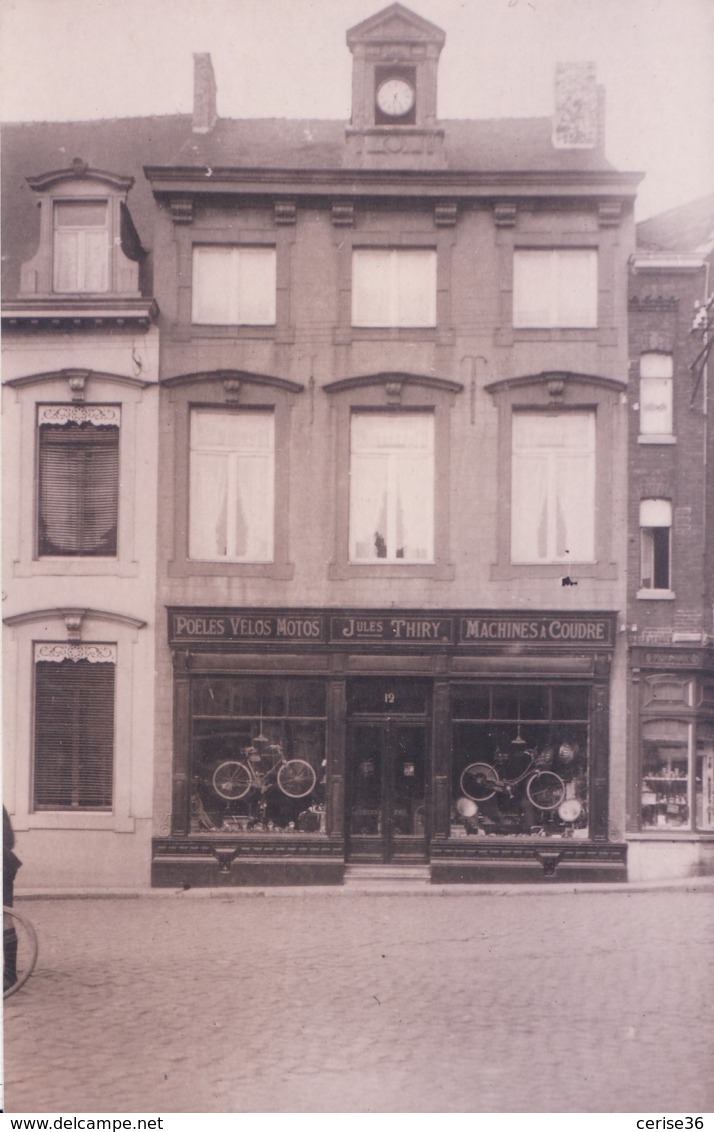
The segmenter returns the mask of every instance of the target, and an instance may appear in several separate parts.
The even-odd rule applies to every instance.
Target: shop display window
[[[325,801],[325,753],[326,693],[323,681],[217,676],[195,677],[192,686],[192,769],[191,832],[219,832],[262,836],[319,835],[326,832]]]
[[[452,803],[450,832],[452,837],[488,836],[588,837],[589,743],[589,688],[579,685],[538,685],[484,684],[456,686],[452,699],[453,737]]]
[[[641,826],[642,830],[683,831],[691,830],[706,831],[714,829],[714,723],[702,722],[697,725],[693,722],[669,719],[658,719],[642,722],[643,764],[641,783]]]

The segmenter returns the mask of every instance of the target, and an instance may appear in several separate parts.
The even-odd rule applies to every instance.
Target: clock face
[[[383,114],[393,117],[401,117],[408,113],[414,105],[415,93],[410,83],[400,78],[391,78],[381,83],[377,91],[376,99],[377,105]]]

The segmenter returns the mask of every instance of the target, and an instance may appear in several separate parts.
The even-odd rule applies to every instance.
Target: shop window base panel
[[[344,876],[344,852],[342,844],[317,840],[277,846],[269,843],[259,846],[233,841],[177,840],[154,840],[151,873],[152,887],[253,887],[342,885]]]
[[[546,883],[625,883],[627,879],[627,846],[623,844],[609,844],[593,842],[565,843],[551,843],[540,841],[527,843],[505,843],[464,847],[448,843],[432,844],[431,863],[431,884]]]

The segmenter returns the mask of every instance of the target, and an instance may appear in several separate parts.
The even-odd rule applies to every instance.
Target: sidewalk
[[[178,893],[187,898],[225,899],[231,897],[289,896],[340,897],[345,898],[364,895],[452,896],[456,897],[538,895],[630,894],[652,892],[714,892],[714,874],[696,877],[663,879],[623,883],[592,883],[570,884],[557,882],[533,884],[469,884],[435,885],[413,882],[368,881],[339,885],[242,887],[238,886],[222,886],[181,889],[171,888],[120,888],[104,889],[88,887],[57,889],[16,889],[15,898],[21,900],[56,899],[126,899],[174,897]]]

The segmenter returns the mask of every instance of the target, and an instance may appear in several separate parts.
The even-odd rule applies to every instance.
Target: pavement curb
[[[375,882],[350,883],[342,885],[240,887],[236,886],[189,888],[138,888],[94,889],[90,887],[71,889],[35,889],[16,892],[16,901],[51,900],[124,900],[181,898],[186,899],[216,899],[227,900],[262,897],[322,897],[399,896],[444,897],[493,896],[508,897],[521,896],[621,894],[625,896],[655,892],[714,892],[714,875],[708,876],[642,882],[573,884],[563,883],[515,884],[511,885],[489,884],[459,884],[437,885],[402,882],[389,883]]]

